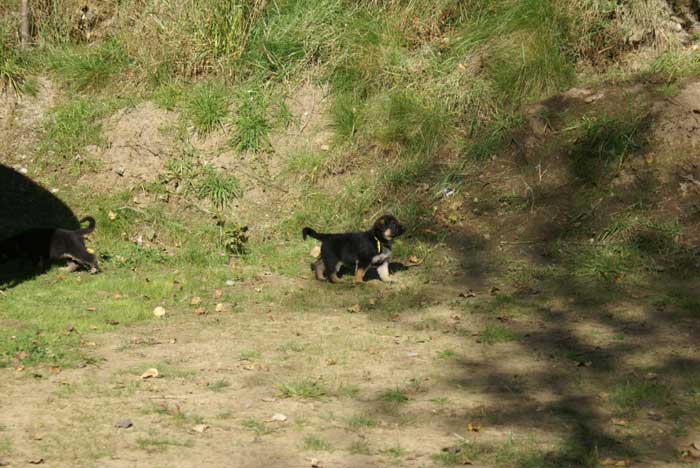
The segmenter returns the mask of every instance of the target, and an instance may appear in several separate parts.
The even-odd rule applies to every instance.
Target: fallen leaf
[[[201,297],[197,296],[193,296],[190,301],[190,305],[197,305],[201,303]]]
[[[85,309],[87,310],[86,311],[92,312],[96,311],[96,307],[89,307]]]
[[[155,378],[159,376],[159,371],[155,368],[149,368],[142,374],[140,378],[142,379]]]
[[[202,307],[200,307],[196,309],[195,312],[197,315],[204,315],[206,314],[206,310]]]
[[[347,308],[348,312],[352,313],[356,313],[360,311],[360,305],[358,304],[356,304]]]
[[[469,423],[467,426],[467,431],[470,432],[480,432],[482,429],[481,425]]]
[[[417,256],[413,255],[411,255],[408,260],[409,263],[413,265],[417,265],[423,262],[420,260]]]
[[[663,417],[663,415],[657,411],[651,410],[647,412],[648,418],[654,421],[660,421]]]
[[[109,220],[113,221],[117,218],[117,214],[112,211],[110,211],[109,210],[108,215]]]
[[[219,298],[222,296],[223,292],[223,290],[221,289],[215,289],[214,294],[214,298],[218,299]]]
[[[613,425],[620,426],[628,426],[629,422],[627,420],[618,418],[613,418],[611,421]]]
[[[25,370],[25,367],[22,365],[19,366],[14,369],[18,372],[21,372]]]
[[[52,366],[49,368],[51,373],[55,375],[55,374],[59,374],[61,371],[61,367],[59,366]]]
[[[254,370],[255,368],[255,364],[251,363],[241,364],[241,368],[245,370]]]
[[[198,424],[191,428],[195,432],[202,433],[208,429],[209,427],[209,425],[205,424]]]
[[[66,328],[66,332],[70,333],[71,332],[75,331],[75,329],[73,325],[68,325]]]
[[[111,319],[104,320],[107,324],[115,326],[119,324],[119,321]]]
[[[114,425],[114,427],[122,429],[126,429],[132,427],[133,425],[132,421],[129,419],[122,419],[117,421]]]
[[[315,246],[310,250],[309,255],[311,257],[316,258],[320,256],[321,249],[319,245]]]
[[[316,458],[312,458],[311,461],[311,468],[322,468],[321,462],[317,459]]]
[[[629,460],[616,460],[611,458],[607,458],[602,461],[602,465],[606,466],[610,466],[625,467],[631,466],[631,461]]]
[[[578,367],[591,367],[592,365],[592,361],[580,361],[576,363],[577,368]]]
[[[332,358],[328,358],[326,362],[327,362],[327,365],[335,365],[337,364],[337,360]]]
[[[120,299],[122,297],[120,293],[116,292],[115,291],[112,295],[112,298],[116,300]]]
[[[271,417],[271,421],[283,422],[287,420],[287,416],[281,413],[276,413]]]
[[[463,292],[459,293],[458,297],[465,298],[471,298],[476,297],[476,293],[471,290],[471,289],[466,292],[467,293]]]
[[[156,306],[153,311],[153,315],[157,317],[162,317],[166,315],[166,310],[161,306]]]
[[[418,357],[419,354],[416,352],[408,352],[407,355],[409,357]]]
[[[262,401],[267,402],[273,402],[277,401],[277,398],[273,397],[264,397],[263,396]]]
[[[367,348],[367,352],[370,354],[376,354],[378,353],[378,349],[374,347],[371,346]]]
[[[218,303],[215,307],[215,311],[217,312],[221,312],[225,311],[226,307],[223,303]]]
[[[28,460],[28,463],[37,465],[39,464],[43,464],[45,460],[42,458],[36,458]]]

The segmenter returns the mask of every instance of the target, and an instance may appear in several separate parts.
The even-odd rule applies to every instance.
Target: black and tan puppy
[[[327,277],[331,282],[335,283],[339,281],[337,274],[341,266],[355,267],[355,273],[353,283],[357,284],[361,283],[366,271],[372,267],[376,268],[382,281],[389,281],[389,261],[391,254],[392,240],[402,234],[405,229],[393,215],[384,215],[377,220],[369,231],[332,234],[321,234],[306,226],[301,232],[304,239],[308,236],[321,241],[321,257],[314,265],[317,280],[323,280]]]
[[[80,225],[88,221],[88,227],[76,230],[69,230],[58,228],[35,228],[27,230],[0,242],[0,256],[11,258],[28,258],[32,260],[33,264],[41,269],[47,268],[50,263],[67,260],[69,264],[65,267],[65,271],[74,271],[82,267],[94,274],[98,268],[96,257],[87,250],[84,241],[84,236],[92,232],[95,227],[95,221],[93,217],[87,216],[80,220]]]

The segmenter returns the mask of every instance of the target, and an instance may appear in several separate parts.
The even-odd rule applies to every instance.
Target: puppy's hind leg
[[[324,281],[325,279],[325,267],[324,262],[320,259],[318,259],[314,264],[314,270],[316,279],[320,281]]]
[[[356,268],[355,273],[353,280],[353,284],[361,284],[363,281],[364,276],[367,270],[367,266],[363,266],[359,264],[358,264]]]

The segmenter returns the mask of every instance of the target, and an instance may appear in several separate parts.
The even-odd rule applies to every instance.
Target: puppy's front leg
[[[385,282],[394,282],[394,280],[390,278],[389,267],[389,263],[390,262],[386,261],[383,263],[378,267],[377,266],[377,271],[381,280]]]

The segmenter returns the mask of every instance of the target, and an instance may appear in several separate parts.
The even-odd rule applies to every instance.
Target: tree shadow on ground
[[[649,165],[647,155],[664,149],[651,139],[657,114],[645,107],[623,106],[619,96],[597,115],[588,114],[579,119],[573,136],[561,128],[551,129],[559,144],[536,144],[524,155],[518,155],[514,177],[524,178],[533,204],[522,210],[501,209],[498,203],[465,204],[464,210],[478,212],[480,225],[497,226],[500,239],[476,242],[472,226],[452,235],[447,244],[464,272],[451,276],[453,284],[461,289],[480,288],[486,283],[499,284],[508,298],[507,306],[492,297],[471,301],[482,304],[486,322],[504,323],[518,334],[517,342],[504,349],[506,356],[486,364],[461,361],[464,375],[444,382],[450,387],[491,397],[489,427],[515,428],[525,435],[536,429],[558,436],[563,443],[543,456],[541,466],[597,466],[604,457],[676,462],[681,436],[700,427],[696,411],[700,404],[700,396],[687,392],[693,376],[687,370],[699,368],[700,356],[695,346],[700,336],[697,320],[700,314],[697,274],[699,249],[679,242],[680,232],[697,230],[697,221],[681,212],[688,201],[674,205],[677,178],[668,178],[669,169]],[[510,364],[524,358],[536,363],[533,371],[517,374],[520,385],[502,385],[514,379]],[[505,176],[484,171],[478,182]],[[462,306],[467,313],[480,313],[465,299]],[[542,164],[548,164],[548,181],[542,184]],[[520,313],[507,318],[507,307],[518,306]],[[623,427],[611,423],[613,417],[631,421]],[[459,424],[479,417],[474,414],[464,414]],[[648,99],[651,91],[643,87],[637,93]],[[444,423],[451,430],[459,430],[451,420]],[[568,108],[557,99],[558,113]]]
[[[39,227],[46,227],[70,229],[78,229],[79,225],[77,217],[66,204],[48,190],[24,175],[7,166],[0,164],[0,241],[29,229]],[[35,267],[20,259],[0,257],[0,288],[14,287],[24,281],[33,277],[40,272]]]

